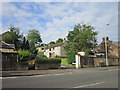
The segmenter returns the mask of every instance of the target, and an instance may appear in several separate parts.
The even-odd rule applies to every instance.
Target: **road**
[[[116,69],[112,69],[114,70],[109,70],[93,71],[78,71],[80,70],[70,73],[72,72],[68,73],[56,74],[50,75],[52,74],[48,75],[44,75],[30,76],[14,77],[7,77],[2,79],[2,82],[3,88],[118,88],[118,70]]]

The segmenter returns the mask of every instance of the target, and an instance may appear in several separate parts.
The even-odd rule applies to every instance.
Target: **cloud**
[[[65,38],[69,31],[69,30],[73,29],[74,25],[78,23],[86,23],[95,26],[97,32],[98,31],[99,32],[98,37],[99,42],[100,42],[105,33],[108,36],[110,36],[110,39],[113,40],[117,40],[118,34],[117,36],[118,30],[118,26],[117,22],[118,18],[117,19],[118,12],[115,10],[119,7],[117,7],[117,3],[110,3],[100,2],[102,3],[94,2],[58,2],[60,3],[54,2],[37,2],[33,3],[27,2],[25,2],[20,3],[3,3],[3,8],[4,6],[2,17],[3,15],[3,27],[6,31],[6,26],[8,29],[8,27],[11,23],[15,25],[16,26],[20,27],[23,33],[27,34],[28,30],[31,29],[36,29],[40,31],[43,41],[43,42],[47,43],[51,41],[53,41],[59,38],[60,37]],[[106,23],[109,22],[110,24],[108,28],[106,27]],[[106,28],[108,29],[110,30],[106,30]]]

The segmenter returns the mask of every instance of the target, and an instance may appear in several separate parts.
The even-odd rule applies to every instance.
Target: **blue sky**
[[[72,30],[75,24],[80,23],[85,23],[91,25],[95,27],[95,31],[98,31],[99,35],[98,33],[97,39],[98,37],[98,42],[101,42],[103,36],[106,35],[110,37],[110,40],[115,41],[119,40],[118,39],[118,3],[116,2],[3,2],[2,5],[2,32],[3,32],[7,31],[10,25],[14,25],[15,27],[19,27],[22,33],[25,35],[28,33],[28,30],[33,29],[39,30],[40,33],[43,41],[43,43],[49,43],[50,41],[54,41],[58,39],[59,38],[65,38],[70,30]],[[106,27],[106,23],[108,23],[111,25],[107,26]]]

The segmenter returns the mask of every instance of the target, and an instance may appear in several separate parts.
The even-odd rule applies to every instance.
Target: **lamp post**
[[[105,35],[104,39],[105,37],[105,49],[106,61],[106,66],[108,66],[108,56],[107,43],[107,37]],[[110,24],[105,24],[108,26]]]

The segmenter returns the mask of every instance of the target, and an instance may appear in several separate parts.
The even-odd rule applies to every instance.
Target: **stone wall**
[[[2,52],[2,70],[16,70],[17,68],[18,54],[19,53],[14,53],[6,52]]]
[[[17,70],[28,70],[28,63],[26,62],[18,62],[17,65]]]
[[[106,58],[94,58],[94,66],[99,66],[99,63],[102,62],[106,63]],[[118,65],[119,59],[111,58],[112,59],[108,59],[108,65],[112,66],[113,65]]]
[[[38,70],[53,69],[59,69],[60,68],[60,64],[56,63],[58,64],[35,64],[35,69]]]

